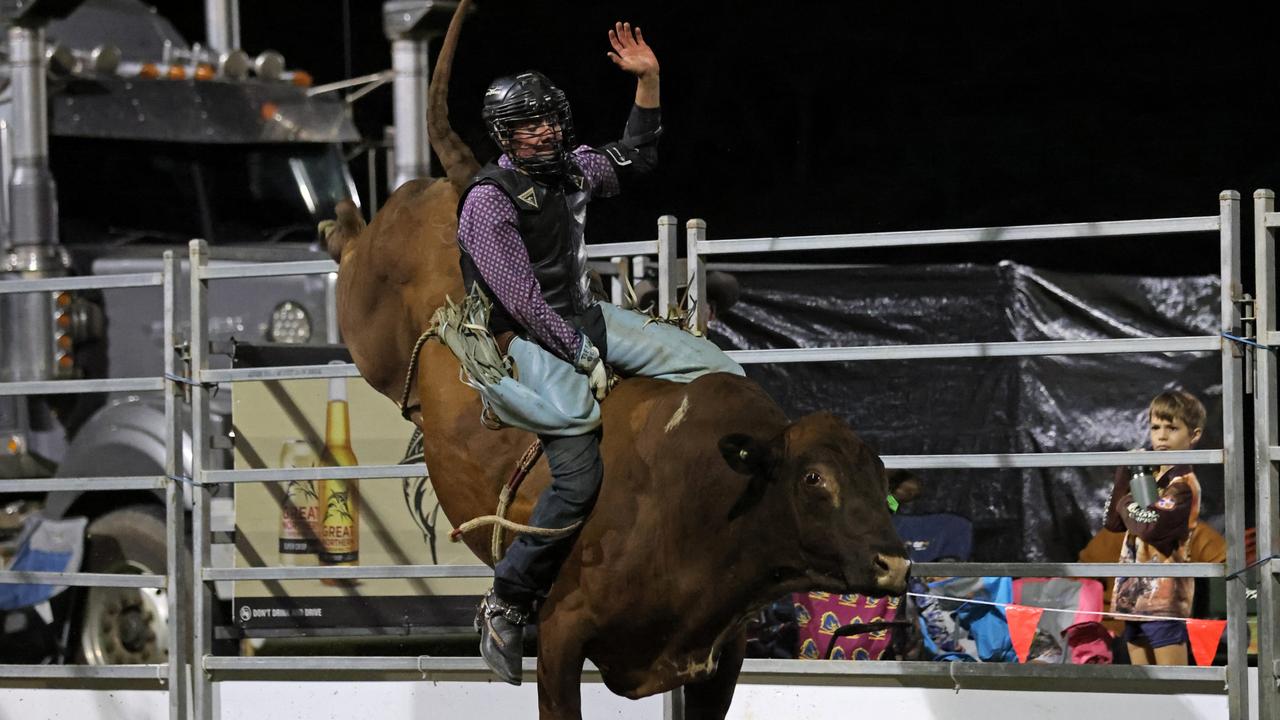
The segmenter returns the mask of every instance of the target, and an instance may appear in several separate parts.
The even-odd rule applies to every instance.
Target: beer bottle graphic
[[[325,565],[348,566],[358,565],[359,545],[359,507],[358,480],[323,480],[321,496],[322,508],[320,561]],[[358,462],[351,448],[349,417],[345,378],[333,378],[329,381],[325,442],[320,464],[330,466],[356,466]],[[348,585],[353,583],[342,581],[325,581],[332,585]]]
[[[285,481],[279,484],[281,489],[278,546],[280,564],[288,566],[315,566],[321,547],[321,503],[319,483],[312,479]],[[309,442],[299,439],[286,441],[281,449],[280,468],[310,468],[316,465],[316,456]]]

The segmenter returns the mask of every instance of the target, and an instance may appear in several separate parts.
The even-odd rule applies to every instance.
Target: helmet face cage
[[[515,78],[495,81],[487,96],[482,115],[491,137],[517,168],[535,177],[552,177],[562,174],[567,164],[569,154],[575,142],[571,111],[565,94],[539,73],[526,73]],[[522,132],[550,134],[552,140],[539,143],[534,152],[518,138]]]

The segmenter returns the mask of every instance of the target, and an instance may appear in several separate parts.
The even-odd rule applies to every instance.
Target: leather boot
[[[475,620],[475,628],[480,634],[480,653],[491,671],[502,680],[513,685],[520,685],[522,680],[523,629],[532,617],[531,609],[500,600],[492,589],[486,593],[479,606]]]

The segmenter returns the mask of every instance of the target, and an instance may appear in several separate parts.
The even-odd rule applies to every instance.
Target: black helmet
[[[574,135],[571,111],[564,93],[541,73],[532,71],[512,76],[501,77],[492,82],[486,92],[482,110],[482,117],[492,138],[517,168],[537,178],[552,179],[562,174],[568,163],[569,154],[574,146]],[[533,153],[519,151],[514,140],[515,132],[537,127],[545,123],[552,131]]]

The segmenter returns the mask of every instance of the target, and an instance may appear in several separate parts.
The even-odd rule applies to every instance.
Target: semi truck
[[[206,43],[189,42],[165,18],[139,0],[7,0],[0,3],[4,50],[0,71],[0,280],[160,271],[166,249],[183,258],[192,237],[209,241],[212,263],[325,259],[315,239],[316,222],[331,217],[337,200],[359,197],[343,148],[359,141],[348,104],[336,93],[315,92],[310,76],[270,50],[251,56],[239,47],[234,2],[209,0]],[[19,382],[161,375],[165,351],[161,301],[155,287],[95,291],[0,294],[0,382]],[[73,395],[0,396],[0,478],[164,475],[166,424],[159,394],[92,392]],[[4,643],[27,662],[164,663],[164,591],[93,587],[66,591],[46,610],[10,615],[5,631],[41,642]],[[91,572],[165,572],[163,497],[144,491],[0,495],[0,547],[10,544],[28,516],[89,518],[82,569]],[[211,340],[227,348],[243,343],[304,346],[337,342],[333,278],[324,275],[222,282],[211,296]],[[214,399],[214,434],[230,434],[228,391]],[[183,439],[184,465],[190,461],[191,438]]]

